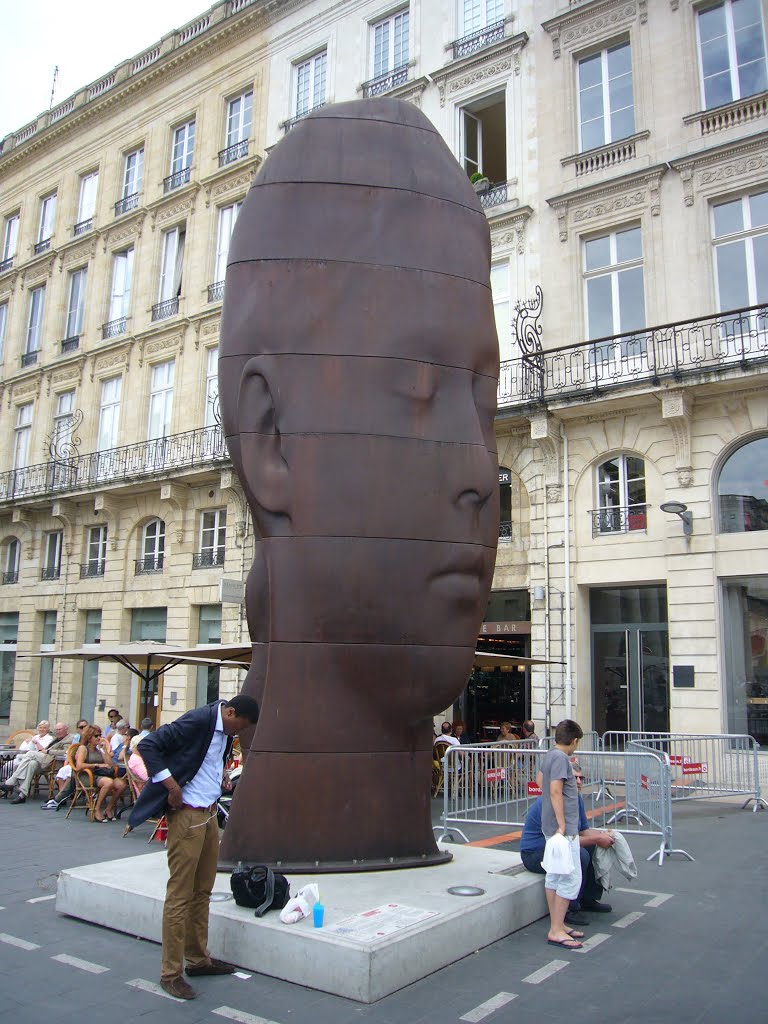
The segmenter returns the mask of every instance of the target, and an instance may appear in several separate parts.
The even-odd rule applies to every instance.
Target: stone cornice
[[[528,33],[522,32],[489,46],[468,57],[454,61],[433,72],[430,76],[438,86],[440,105],[445,106],[446,92],[455,92],[476,83],[514,69],[517,75],[520,70],[520,53],[529,40]]]
[[[738,139],[713,147],[705,149],[671,160],[669,165],[674,169],[680,171],[689,167],[697,168],[712,163],[719,162],[723,159],[747,154],[764,149],[768,152],[768,130],[755,135]]]
[[[253,156],[219,169],[215,173],[203,178],[200,182],[205,194],[205,205],[207,209],[219,196],[226,196],[230,193],[235,193],[232,198],[236,199],[236,193],[242,192],[243,197],[247,192],[262,159],[260,155],[254,154]]]
[[[103,247],[103,252],[107,253],[107,249],[129,240],[135,240],[140,234],[148,211],[144,208],[140,208],[130,214],[117,219],[102,231]]]
[[[202,187],[198,181],[194,180],[187,185],[163,196],[146,207],[151,217],[150,225],[153,231],[158,224],[162,225],[174,219],[194,210],[197,194]]]
[[[710,193],[722,190],[723,185],[733,180],[751,179],[756,171],[763,173],[768,169],[768,132],[763,132],[758,135],[697,152],[671,161],[670,166],[680,174],[683,187],[684,204],[689,207],[694,205],[696,192]]]
[[[541,23],[542,27],[550,36],[552,40],[554,60],[560,58],[562,50],[570,51],[582,45],[598,41],[602,37],[630,26],[638,16],[641,25],[647,21],[648,0],[594,0]]]
[[[496,250],[511,246],[515,247],[519,256],[525,252],[525,234],[528,222],[534,211],[532,207],[524,205],[505,213],[490,224],[492,249]]]
[[[57,251],[59,259],[59,272],[63,271],[64,267],[81,262],[86,263],[96,252],[100,231],[91,231],[84,237],[73,238],[60,247]]]
[[[566,241],[568,234],[568,222],[572,219],[579,223],[609,213],[633,207],[649,206],[654,217],[660,213],[660,181],[667,169],[666,164],[661,164],[602,183],[590,186],[547,199],[547,203],[558,215],[560,235],[560,241]]]

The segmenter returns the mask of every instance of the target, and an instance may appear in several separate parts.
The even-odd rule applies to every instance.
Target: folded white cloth
[[[547,840],[542,861],[542,866],[547,873],[569,875],[573,872],[574,868],[568,840],[558,832]]]

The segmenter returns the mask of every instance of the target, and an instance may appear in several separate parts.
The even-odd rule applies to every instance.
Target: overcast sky
[[[59,73],[54,100],[54,106],[85,85],[101,77],[122,61],[137,54],[170,31],[190,21],[210,7],[214,0],[132,0],[124,4],[111,0],[0,0],[0,139],[23,126],[49,108],[54,67],[58,65]]]

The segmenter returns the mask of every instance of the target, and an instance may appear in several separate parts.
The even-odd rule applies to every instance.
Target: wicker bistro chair
[[[110,767],[102,765],[89,766],[77,771],[75,765],[75,757],[79,744],[72,744],[67,751],[67,762],[72,769],[72,777],[74,781],[75,788],[66,817],[68,818],[74,808],[82,798],[85,805],[85,809],[90,821],[94,820],[98,791],[95,780],[94,767]],[[117,766],[114,766],[114,774],[117,775]]]

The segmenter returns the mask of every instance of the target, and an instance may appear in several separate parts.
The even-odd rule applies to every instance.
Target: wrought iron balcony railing
[[[385,74],[363,83],[362,88],[364,98],[371,98],[385,93],[397,87],[406,83],[408,76],[408,71],[409,65],[406,63]]]
[[[645,532],[647,524],[647,510],[649,506],[645,504],[636,504],[625,507],[613,506],[590,511],[589,514],[592,520],[592,536],[633,532]]]
[[[76,237],[90,231],[93,227],[93,218],[91,217],[75,224],[73,228],[73,235]]]
[[[138,207],[139,193],[137,192],[129,195],[115,202],[114,207],[115,217],[120,216]]]
[[[523,340],[521,347],[528,348],[521,357],[502,363],[497,404],[504,406],[558,399],[586,397],[612,389],[647,382],[655,386],[663,380],[681,381],[691,375],[749,368],[768,361],[768,304],[763,304],[602,338],[569,346],[543,351]]]
[[[0,504],[23,498],[87,490],[176,470],[214,463],[228,457],[220,426],[216,424],[159,439],[82,455],[75,452],[47,462],[0,473]]]
[[[502,521],[499,525],[499,539],[512,539],[512,523],[508,521]]]
[[[208,298],[208,302],[218,301],[223,299],[224,295],[225,281],[221,280],[208,285],[207,292]]]
[[[2,573],[2,585],[14,584],[18,583],[19,573],[17,569],[12,571],[7,571]]]
[[[506,202],[508,197],[508,190],[506,181],[491,186],[484,192],[477,193],[484,210]]]
[[[50,248],[51,244],[51,237],[38,241],[35,245],[34,248],[34,254],[36,255],[41,254],[45,252]]]
[[[193,554],[192,568],[195,569],[207,568],[217,566],[223,566],[225,561],[225,549],[222,547],[214,549],[205,549]]]
[[[504,21],[503,19],[472,33],[452,42],[453,58],[457,59],[468,56],[487,46],[504,38]]]
[[[25,368],[36,364],[38,360],[38,350],[25,353],[21,356],[21,367]]]
[[[126,331],[128,317],[121,317],[112,320],[102,325],[102,340],[106,340],[124,334]]]
[[[47,567],[42,569],[40,575],[41,581],[51,581],[58,580],[61,575],[61,569],[59,565],[54,567]]]
[[[319,109],[325,106],[324,101],[304,111],[281,123],[280,128],[281,126],[286,134],[296,124],[302,120],[315,110]]]
[[[0,273],[3,273],[13,268],[14,257],[10,257],[0,262]]]
[[[191,171],[191,166],[175,172],[163,179],[163,186],[165,194],[182,186],[190,181]]]
[[[162,573],[164,565],[164,555],[146,556],[135,561],[135,574],[137,575]]]
[[[152,306],[152,321],[158,321],[169,317],[178,313],[179,309],[179,297],[175,297],[160,302]]]
[[[105,572],[105,560],[92,560],[80,565],[80,579],[99,577],[104,576]]]
[[[61,340],[61,349],[62,355],[79,349],[80,336],[78,335]]]
[[[223,167],[248,155],[249,147],[249,139],[244,139],[239,142],[233,144],[218,152],[219,167]]]

